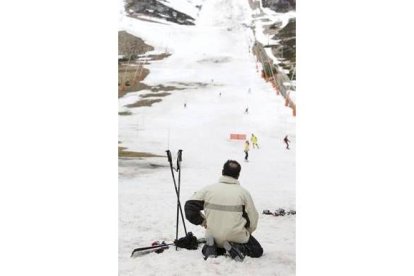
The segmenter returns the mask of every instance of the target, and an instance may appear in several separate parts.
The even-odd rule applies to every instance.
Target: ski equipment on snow
[[[168,249],[170,245],[171,245],[175,244],[173,243],[166,244],[164,241],[160,243],[159,241],[156,241],[152,243],[152,246],[137,248],[132,251],[131,256],[131,257],[135,257],[144,255],[152,252],[161,253],[166,249]]]
[[[143,247],[134,249],[131,254],[131,257],[136,257],[148,254],[154,252],[158,254],[163,252],[165,249],[169,249],[170,245],[174,245],[181,248],[192,250],[198,249],[198,244],[204,243],[206,242],[205,238],[198,239],[191,233],[193,232],[189,232],[186,236],[179,239],[176,239],[175,241],[171,243],[167,243],[164,241],[161,242],[157,241],[153,242],[151,246]]]
[[[294,215],[296,214],[296,211],[294,210],[290,210],[286,212],[285,209],[281,208],[280,208],[275,211],[276,212],[272,212],[269,210],[263,210],[262,214],[269,215],[277,216]]]
[[[189,232],[186,236],[174,241],[174,244],[178,247],[187,249],[192,250],[198,249],[198,245],[200,242],[196,239],[198,238],[194,236],[192,232]]]

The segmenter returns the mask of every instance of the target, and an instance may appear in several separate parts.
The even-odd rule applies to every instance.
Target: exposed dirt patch
[[[172,55],[169,53],[161,53],[163,54],[153,55],[147,55],[146,57],[151,60],[161,60],[170,56]]]
[[[140,55],[146,53],[146,52],[154,50],[154,48],[150,45],[146,44],[143,40],[128,33],[124,31],[119,31],[118,34],[118,55],[122,55],[126,57],[128,57],[131,55]]]
[[[147,64],[151,61],[157,60],[161,60],[170,56],[170,53],[155,54],[143,56],[145,53],[154,49],[151,45],[146,44],[143,40],[124,31],[118,32],[118,54],[121,56],[118,60],[118,99],[128,93],[148,89],[155,92],[157,91],[164,90],[162,86],[151,87],[141,82],[150,74],[150,70],[144,67]],[[166,90],[174,90],[171,88],[166,88]]]
[[[122,112],[118,112],[118,115],[123,116],[131,115],[132,113],[129,111],[124,111]]]
[[[142,95],[139,97],[143,98],[156,97],[164,97],[172,94],[170,93],[149,93],[147,94]]]
[[[142,66],[143,64],[138,65],[134,64],[136,66],[121,64],[118,68],[118,98],[119,98],[130,92],[137,91],[150,88],[146,84],[140,83],[149,75],[150,71]]]
[[[132,157],[142,158],[143,157],[166,157],[164,156],[158,155],[150,153],[144,152],[143,152],[125,151],[126,148],[124,147],[119,147],[118,145],[118,156],[119,158]]]
[[[149,90],[152,88],[144,83],[135,83],[137,84],[133,84],[130,88],[129,86],[126,91],[123,92],[125,96],[126,93],[139,91],[144,90]]]
[[[183,90],[186,88],[180,88],[173,86],[166,86],[162,85],[159,85],[155,86],[151,86],[150,89],[152,92],[167,91],[179,90]]]
[[[146,106],[148,107],[152,106],[152,104],[163,101],[160,99],[142,99],[137,102],[132,104],[127,105],[125,106],[129,108],[140,107]]]
[[[210,84],[206,83],[196,82],[191,83],[177,82],[173,82],[179,85],[183,86],[187,88],[193,88],[206,87]],[[186,88],[181,88],[184,89]]]

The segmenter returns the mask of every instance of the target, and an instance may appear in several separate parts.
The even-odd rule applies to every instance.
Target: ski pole
[[[176,186],[175,177],[173,171],[172,161],[171,152],[168,150],[166,151],[167,155],[168,161],[170,165],[172,176],[174,184],[174,186]],[[178,239],[178,234],[179,216],[179,212],[178,199],[177,202],[177,207],[176,224],[176,239]],[[176,249],[177,251],[177,247],[176,245]]]
[[[177,202],[176,219],[176,239],[178,239],[178,235],[179,221],[179,204],[180,186],[180,164],[179,160],[181,155],[181,150],[178,151],[177,162],[178,180],[178,185]],[[178,250],[178,248],[179,247],[175,246],[175,250]],[[185,224],[184,227],[185,229]]]
[[[178,190],[174,175],[172,161],[171,153],[168,149],[167,152],[166,150],[167,154],[168,160],[170,164],[170,167],[172,175],[175,191],[176,192],[178,205],[182,220],[184,226],[185,223],[184,218],[184,216],[182,210],[181,204],[180,202]],[[176,230],[178,233],[178,224]],[[186,236],[187,234],[186,230],[185,228]],[[178,239],[178,234],[177,237]]]
[[[178,192],[177,199],[178,197],[177,204],[177,217],[178,215],[178,209],[180,205],[180,195],[181,177],[181,170],[182,154],[182,150],[181,148],[178,152],[177,161],[178,179]],[[183,223],[185,234],[186,236],[187,234],[187,232],[184,217],[183,219]]]

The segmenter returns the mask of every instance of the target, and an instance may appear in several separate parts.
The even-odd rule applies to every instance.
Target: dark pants
[[[289,142],[285,140],[286,141],[284,141],[286,145],[286,149],[289,149]]]
[[[245,160],[248,160],[248,151],[245,151]]]
[[[231,243],[236,247],[243,253],[247,256],[249,256],[253,258],[257,258],[262,256],[263,254],[263,249],[258,241],[251,235],[247,243],[242,244],[238,243]],[[224,248],[217,248],[217,255],[224,255],[226,252]],[[205,255],[206,245],[202,248],[202,252],[204,256]]]

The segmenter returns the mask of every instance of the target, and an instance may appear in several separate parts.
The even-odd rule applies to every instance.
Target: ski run
[[[278,14],[268,9],[252,10],[247,0],[167,1],[172,5],[177,2],[203,5],[199,12],[191,10],[195,18],[196,26],[184,26],[166,22],[158,23],[126,17],[124,10],[124,2],[120,0],[120,12],[119,29],[138,37],[155,48],[150,54],[171,53],[169,57],[144,65],[150,72],[143,82],[149,86],[162,85],[185,89],[169,91],[170,95],[149,107],[129,108],[125,105],[137,102],[148,90],[128,93],[119,99],[119,110],[132,112],[127,116],[119,116],[119,144],[131,151],[152,153],[163,157],[141,158],[120,158],[119,163],[119,275],[295,275],[296,260],[295,237],[296,215],[272,216],[262,214],[262,210],[274,211],[278,209],[295,210],[295,158],[296,146],[295,118],[290,108],[286,107],[283,97],[277,94],[271,84],[263,79],[260,74],[261,68],[251,50],[256,39],[265,44],[268,38],[262,32],[263,18],[285,22],[287,17],[295,14]],[[201,250],[169,249],[160,254],[151,253],[137,258],[130,258],[133,248],[149,246],[155,241],[172,242],[175,237],[176,209],[177,201],[166,152],[170,150],[175,161],[178,149],[182,149],[180,198],[183,205],[195,191],[218,180],[224,162],[229,159],[237,160],[241,165],[240,183],[250,192],[260,214],[258,228],[253,234],[264,248],[264,255],[257,259],[246,257],[242,264],[224,256],[203,261]],[[250,149],[248,162],[244,162],[243,141],[230,139],[230,134],[246,134],[248,140],[253,132],[258,138],[259,149]],[[193,225],[187,221],[185,226],[198,238],[204,238],[204,228]],[[287,134],[290,140],[290,150],[287,150],[283,140]],[[185,236],[181,222],[179,237]],[[250,27],[255,25],[255,35]]]

